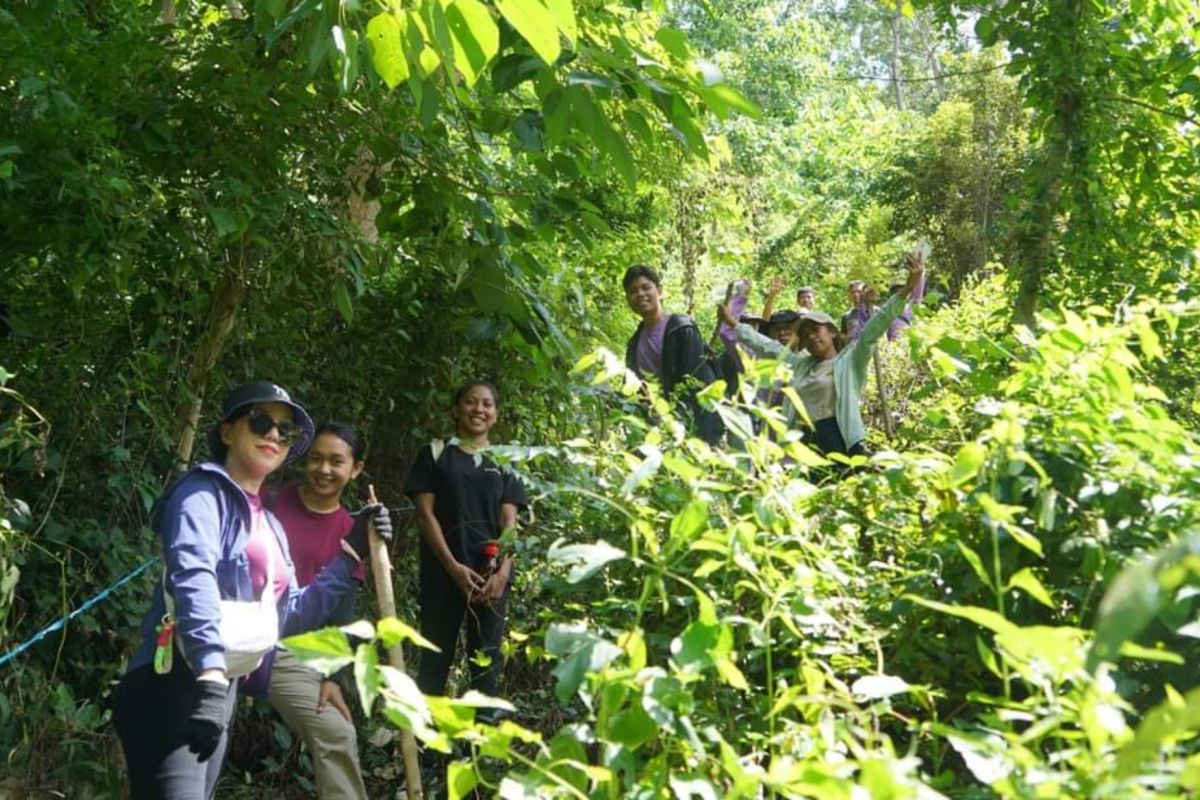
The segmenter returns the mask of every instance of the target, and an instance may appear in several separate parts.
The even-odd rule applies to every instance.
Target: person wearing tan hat
[[[837,323],[827,314],[815,311],[802,314],[795,326],[797,340],[803,351],[797,353],[743,324],[734,326],[739,343],[754,356],[785,360],[793,369],[792,384],[804,405],[804,411],[812,426],[805,432],[806,442],[823,453],[864,454],[865,426],[861,413],[861,394],[867,380],[868,368],[875,343],[884,336],[891,322],[902,312],[909,297],[924,275],[924,258],[919,252],[908,256],[908,280],[867,322],[856,340],[843,346]],[[718,315],[729,324],[735,323],[725,306],[718,306]],[[797,410],[789,407],[786,411],[789,424],[795,424]]]

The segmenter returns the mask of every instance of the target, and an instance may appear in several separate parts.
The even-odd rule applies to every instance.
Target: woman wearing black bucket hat
[[[258,495],[266,476],[303,454],[314,434],[311,418],[281,387],[262,381],[242,385],[226,395],[221,417],[207,437],[213,460],[194,466],[170,486],[155,505],[151,524],[163,543],[164,570],[141,628],[141,642],[115,695],[114,722],[124,748],[132,797],[204,800],[213,797],[226,752],[239,679],[253,670],[280,637],[297,633],[323,622],[353,585],[351,574],[367,553],[367,523],[373,520],[380,534],[390,539],[392,529],[385,507],[374,505],[362,510],[343,542],[343,553],[302,591],[297,586],[285,535]]]

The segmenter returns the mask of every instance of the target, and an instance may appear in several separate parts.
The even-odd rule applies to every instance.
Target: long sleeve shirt
[[[890,324],[903,311],[905,300],[898,293],[885,302],[860,330],[858,338],[842,349],[834,359],[833,371],[835,391],[835,416],[847,448],[851,448],[865,439],[866,431],[861,412],[861,393],[867,381],[868,369],[875,344],[886,332]],[[793,369],[792,386],[795,387],[809,375],[819,362],[813,355],[793,351],[777,342],[754,331],[749,325],[739,324],[736,329],[739,343],[753,355],[785,361]],[[796,411],[788,407],[785,412],[788,423],[795,426]]]
[[[922,303],[926,287],[926,273],[922,272],[919,277],[910,298],[909,302],[898,317],[892,321],[888,328],[887,339],[892,342],[900,335],[901,331],[911,323],[913,318],[912,305]]]

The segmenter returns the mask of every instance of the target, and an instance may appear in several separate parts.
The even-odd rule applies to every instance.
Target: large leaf
[[[479,76],[499,51],[499,30],[487,7],[477,0],[454,0],[446,11],[446,19],[453,38],[455,65],[469,87],[473,85]]]
[[[1021,569],[1009,579],[1008,588],[1020,588],[1041,604],[1054,610],[1055,604],[1050,593],[1029,567]]]
[[[337,627],[330,627],[286,638],[281,641],[282,645],[298,659],[315,670],[325,675],[329,675],[354,661],[355,656],[345,635]]]
[[[539,0],[497,0],[496,5],[500,12],[518,33],[524,38],[547,65],[555,64],[561,52],[558,26],[553,13]]]
[[[1125,567],[1113,582],[1100,603],[1093,644],[1087,659],[1088,669],[1094,669],[1102,662],[1116,660],[1124,643],[1135,638],[1165,605],[1173,600],[1176,592],[1183,586],[1200,584],[1200,534],[1192,532],[1173,545],[1148,560]]]
[[[950,605],[909,594],[904,597],[916,603],[952,616],[963,618],[973,622],[996,633],[1011,633],[1019,630],[1018,626],[1008,620],[998,612],[993,610],[972,606]]]
[[[625,551],[614,547],[603,540],[599,540],[592,544],[578,544],[562,545],[560,539],[551,545],[546,555],[547,560],[551,563],[570,565],[570,570],[567,577],[569,583],[578,583],[595,574],[608,563],[625,557]]]
[[[409,77],[409,69],[404,50],[404,34],[403,23],[407,19],[386,12],[376,15],[367,23],[366,34],[370,47],[372,65],[375,71],[391,90]]]
[[[613,128],[600,106],[595,103],[587,91],[580,91],[572,94],[572,108],[575,113],[578,127],[586,133],[601,151],[606,154],[628,187],[632,189],[636,186],[637,172],[632,153],[624,136]]]
[[[1167,699],[1149,712],[1138,727],[1133,738],[1120,751],[1117,762],[1117,774],[1122,777],[1134,775],[1143,763],[1155,759],[1163,748],[1168,747],[1181,737],[1193,735],[1200,727],[1200,687],[1181,697],[1172,687],[1167,687]]]
[[[578,33],[577,23],[572,0],[546,0],[546,4],[554,18],[557,28],[567,40],[571,47],[575,46]]]
[[[588,630],[583,623],[560,624],[555,623],[546,633],[546,649],[551,654],[560,657],[560,662],[551,673],[558,679],[555,690],[560,702],[566,704],[581,686],[587,674],[601,669],[624,652],[621,648]]]

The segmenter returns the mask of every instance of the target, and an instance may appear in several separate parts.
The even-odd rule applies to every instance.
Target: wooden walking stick
[[[888,393],[881,367],[878,348],[873,351],[873,361],[884,421],[885,432],[890,442],[894,437],[894,424],[892,416],[890,412]]]
[[[372,569],[379,610],[380,618],[397,616],[392,579],[392,568],[386,542],[378,535],[373,523],[369,527],[369,535]],[[407,795],[410,800],[423,800],[418,753],[414,736],[410,730],[402,729],[400,735],[401,749],[406,777]],[[387,647],[389,663],[396,669],[406,673],[406,667],[402,644],[398,643]],[[368,485],[368,499],[371,504],[378,503],[373,485]]]

